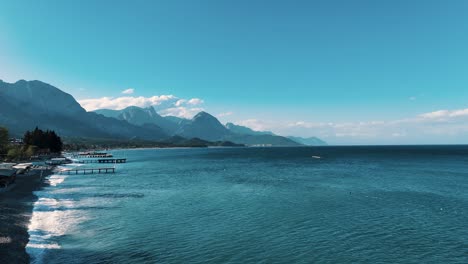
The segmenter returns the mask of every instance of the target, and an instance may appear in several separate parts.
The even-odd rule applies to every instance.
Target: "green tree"
[[[18,160],[22,158],[23,156],[23,151],[21,147],[17,146],[13,146],[8,150],[7,154],[7,158],[10,160]]]
[[[27,130],[23,138],[23,143],[26,145],[33,145],[32,138],[32,132],[28,131]]]
[[[9,139],[8,130],[6,128],[2,127],[0,127],[0,154],[3,154],[7,152],[8,142],[9,144],[8,139]]]
[[[47,141],[46,141],[51,152],[56,152],[56,153],[61,151],[63,147],[63,144],[60,137],[56,135],[57,134],[53,131],[47,131],[46,133]]]
[[[34,155],[35,155],[37,147],[32,145],[28,145],[30,146],[24,147],[26,148],[24,152],[24,155],[29,158]]]
[[[55,153],[62,151],[63,147],[63,143],[60,137],[54,131],[50,130],[44,131],[37,127],[32,131],[28,131],[24,134],[23,141],[25,145],[32,146],[36,146],[38,149],[43,150],[45,149]]]

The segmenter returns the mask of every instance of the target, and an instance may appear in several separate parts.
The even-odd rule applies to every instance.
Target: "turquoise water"
[[[118,165],[116,174],[72,175],[53,175],[50,179],[51,186],[39,191],[30,228],[31,241],[27,248],[33,263],[373,263],[468,263],[468,146],[427,147],[351,147],[163,149],[123,150],[113,151],[114,156],[125,156],[129,163]]]

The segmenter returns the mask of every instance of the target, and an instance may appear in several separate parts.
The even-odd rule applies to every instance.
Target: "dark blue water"
[[[35,263],[468,263],[468,146],[420,146],[416,147],[361,147],[158,149],[113,151],[115,156],[125,156],[130,162],[117,166],[117,174],[51,176],[51,186],[37,193],[40,198],[36,205],[30,229],[31,241],[27,248]]]

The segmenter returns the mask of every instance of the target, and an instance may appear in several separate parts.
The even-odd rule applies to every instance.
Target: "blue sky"
[[[145,102],[154,102],[146,98],[172,94],[173,110],[186,110],[177,114],[189,115],[201,108],[219,117],[223,121],[232,121],[259,129],[269,129],[281,134],[308,136],[318,135],[335,144],[468,143],[465,115],[453,114],[468,108],[468,1],[172,1],[18,1],[0,1],[0,79],[12,82],[18,79],[38,79],[52,84],[73,95],[79,100],[94,99],[93,104],[106,97],[110,107],[123,106],[113,101],[121,97],[143,97]],[[445,109],[446,115],[423,115]],[[121,94],[127,89],[133,89],[133,93]],[[135,102],[127,98],[118,103]],[[191,98],[201,99],[190,105]]]

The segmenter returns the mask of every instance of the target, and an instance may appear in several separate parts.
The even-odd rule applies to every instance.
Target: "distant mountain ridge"
[[[326,142],[316,137],[310,137],[306,138],[300,137],[288,136],[288,138],[294,141],[307,146],[324,146],[328,145]]]
[[[258,142],[261,137],[263,142],[273,141],[277,141],[279,139],[271,136],[277,136],[273,132],[269,131],[256,131],[244,126],[236,125],[232,123],[227,123],[226,126],[228,129],[237,134],[240,134],[253,136],[257,136],[254,140]],[[311,146],[321,146],[328,144],[326,142],[316,137],[303,138],[301,137],[288,136],[287,139],[295,142],[302,145]],[[245,138],[244,142],[249,142]],[[279,141],[277,144],[281,144]],[[249,144],[245,143],[243,144]]]
[[[0,93],[11,101],[14,102],[27,102],[27,105],[23,105],[23,109],[39,111],[40,113],[49,114],[81,114],[87,112],[76,101],[70,94],[66,93],[51,85],[36,80],[31,81],[20,80],[14,83],[7,83],[0,80]]]
[[[160,116],[153,107],[142,108],[133,106],[120,110],[101,109],[93,112],[88,112],[70,95],[51,85],[38,81],[27,81],[21,80],[15,83],[7,83],[0,80],[0,126],[7,126],[13,135],[22,135],[26,130],[30,130],[37,126],[43,129],[54,129],[60,136],[94,138],[137,139],[159,141],[178,139],[177,136],[189,139],[197,139],[193,141],[180,141],[191,144],[200,143],[205,144],[205,141],[219,142],[230,141],[237,144],[277,146],[297,146],[305,144],[297,140],[276,135],[267,131],[255,131],[249,128],[229,123],[225,126],[215,117],[205,112],[200,112],[191,119],[187,119],[171,116]]]
[[[22,135],[26,130],[30,130],[37,126],[46,129],[52,129],[62,136],[79,137],[106,138],[138,138],[150,140],[157,140],[168,137],[160,128],[143,129],[127,122],[107,117],[90,112],[86,112],[76,100],[70,95],[51,85],[38,81],[27,81],[21,80],[15,83],[7,83],[0,80],[0,124],[9,128],[10,132],[14,135]]]
[[[121,120],[127,121],[128,123],[140,126],[147,124],[151,124],[156,125],[162,129],[165,133],[169,135],[173,135],[178,128],[177,123],[161,116],[157,113],[153,107],[142,108],[134,106],[130,106],[121,110],[115,110],[103,109],[95,110],[94,112],[101,115],[114,118]]]
[[[225,126],[221,124],[217,118],[204,111],[200,112],[191,119],[185,119],[171,116],[165,117],[160,116],[152,107],[142,108],[132,106],[121,110],[110,110],[106,109],[96,110],[94,112],[110,117],[116,118],[121,120],[125,120],[130,123],[140,125],[156,124],[166,130],[165,131],[171,135],[181,136],[185,138],[197,138],[208,141],[231,141],[238,144],[255,145],[288,146],[299,146],[301,144],[292,140],[276,135],[270,132],[260,132],[254,131],[249,128],[235,125],[231,123]]]
[[[244,126],[236,125],[230,122],[226,124],[226,128],[227,128],[234,133],[240,134],[251,135],[273,135],[275,134],[269,131],[256,131],[250,128]]]
[[[176,134],[180,135],[184,137],[194,137],[213,141],[222,140],[231,134],[229,130],[224,126],[213,116],[207,113],[202,111],[196,115],[188,122],[180,127]]]

